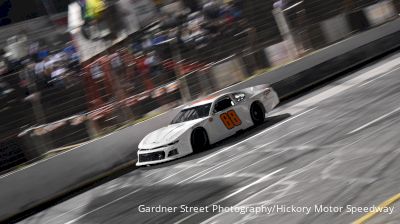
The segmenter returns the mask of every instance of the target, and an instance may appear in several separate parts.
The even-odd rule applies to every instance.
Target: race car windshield
[[[206,117],[209,115],[211,106],[211,102],[210,104],[207,104],[190,108],[182,110],[173,120],[171,123],[172,124],[180,123],[197,119],[201,118]]]

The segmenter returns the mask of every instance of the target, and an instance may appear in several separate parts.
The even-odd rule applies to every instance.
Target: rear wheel
[[[256,102],[251,105],[250,110],[251,117],[253,122],[255,126],[262,124],[265,120],[265,110],[262,104],[258,102]]]
[[[191,135],[191,143],[193,150],[194,153],[197,153],[205,150],[208,149],[209,145],[209,141],[208,136],[206,132],[203,128],[198,128],[194,129]]]

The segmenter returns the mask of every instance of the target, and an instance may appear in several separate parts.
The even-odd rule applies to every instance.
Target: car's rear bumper
[[[263,99],[263,103],[267,113],[268,112],[269,112],[275,108],[280,102],[279,98],[276,92],[271,87],[271,90],[267,96]]]
[[[275,90],[273,90],[271,91],[273,104],[272,109],[276,107],[280,102],[279,98]]]

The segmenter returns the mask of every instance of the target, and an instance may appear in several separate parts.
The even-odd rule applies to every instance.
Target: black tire
[[[264,122],[266,117],[265,116],[265,110],[262,104],[258,102],[254,102],[251,106],[250,109],[250,114],[253,122],[255,126],[260,125]]]
[[[196,153],[207,150],[209,147],[209,141],[208,136],[206,132],[203,128],[197,128],[193,130],[191,136],[191,142],[192,148],[194,153]]]

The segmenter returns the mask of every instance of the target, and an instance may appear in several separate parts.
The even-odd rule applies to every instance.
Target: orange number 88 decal
[[[234,110],[231,110],[227,112],[220,115],[220,118],[221,120],[224,124],[227,129],[231,129],[235,127],[241,125],[241,123],[242,123],[240,119]]]

